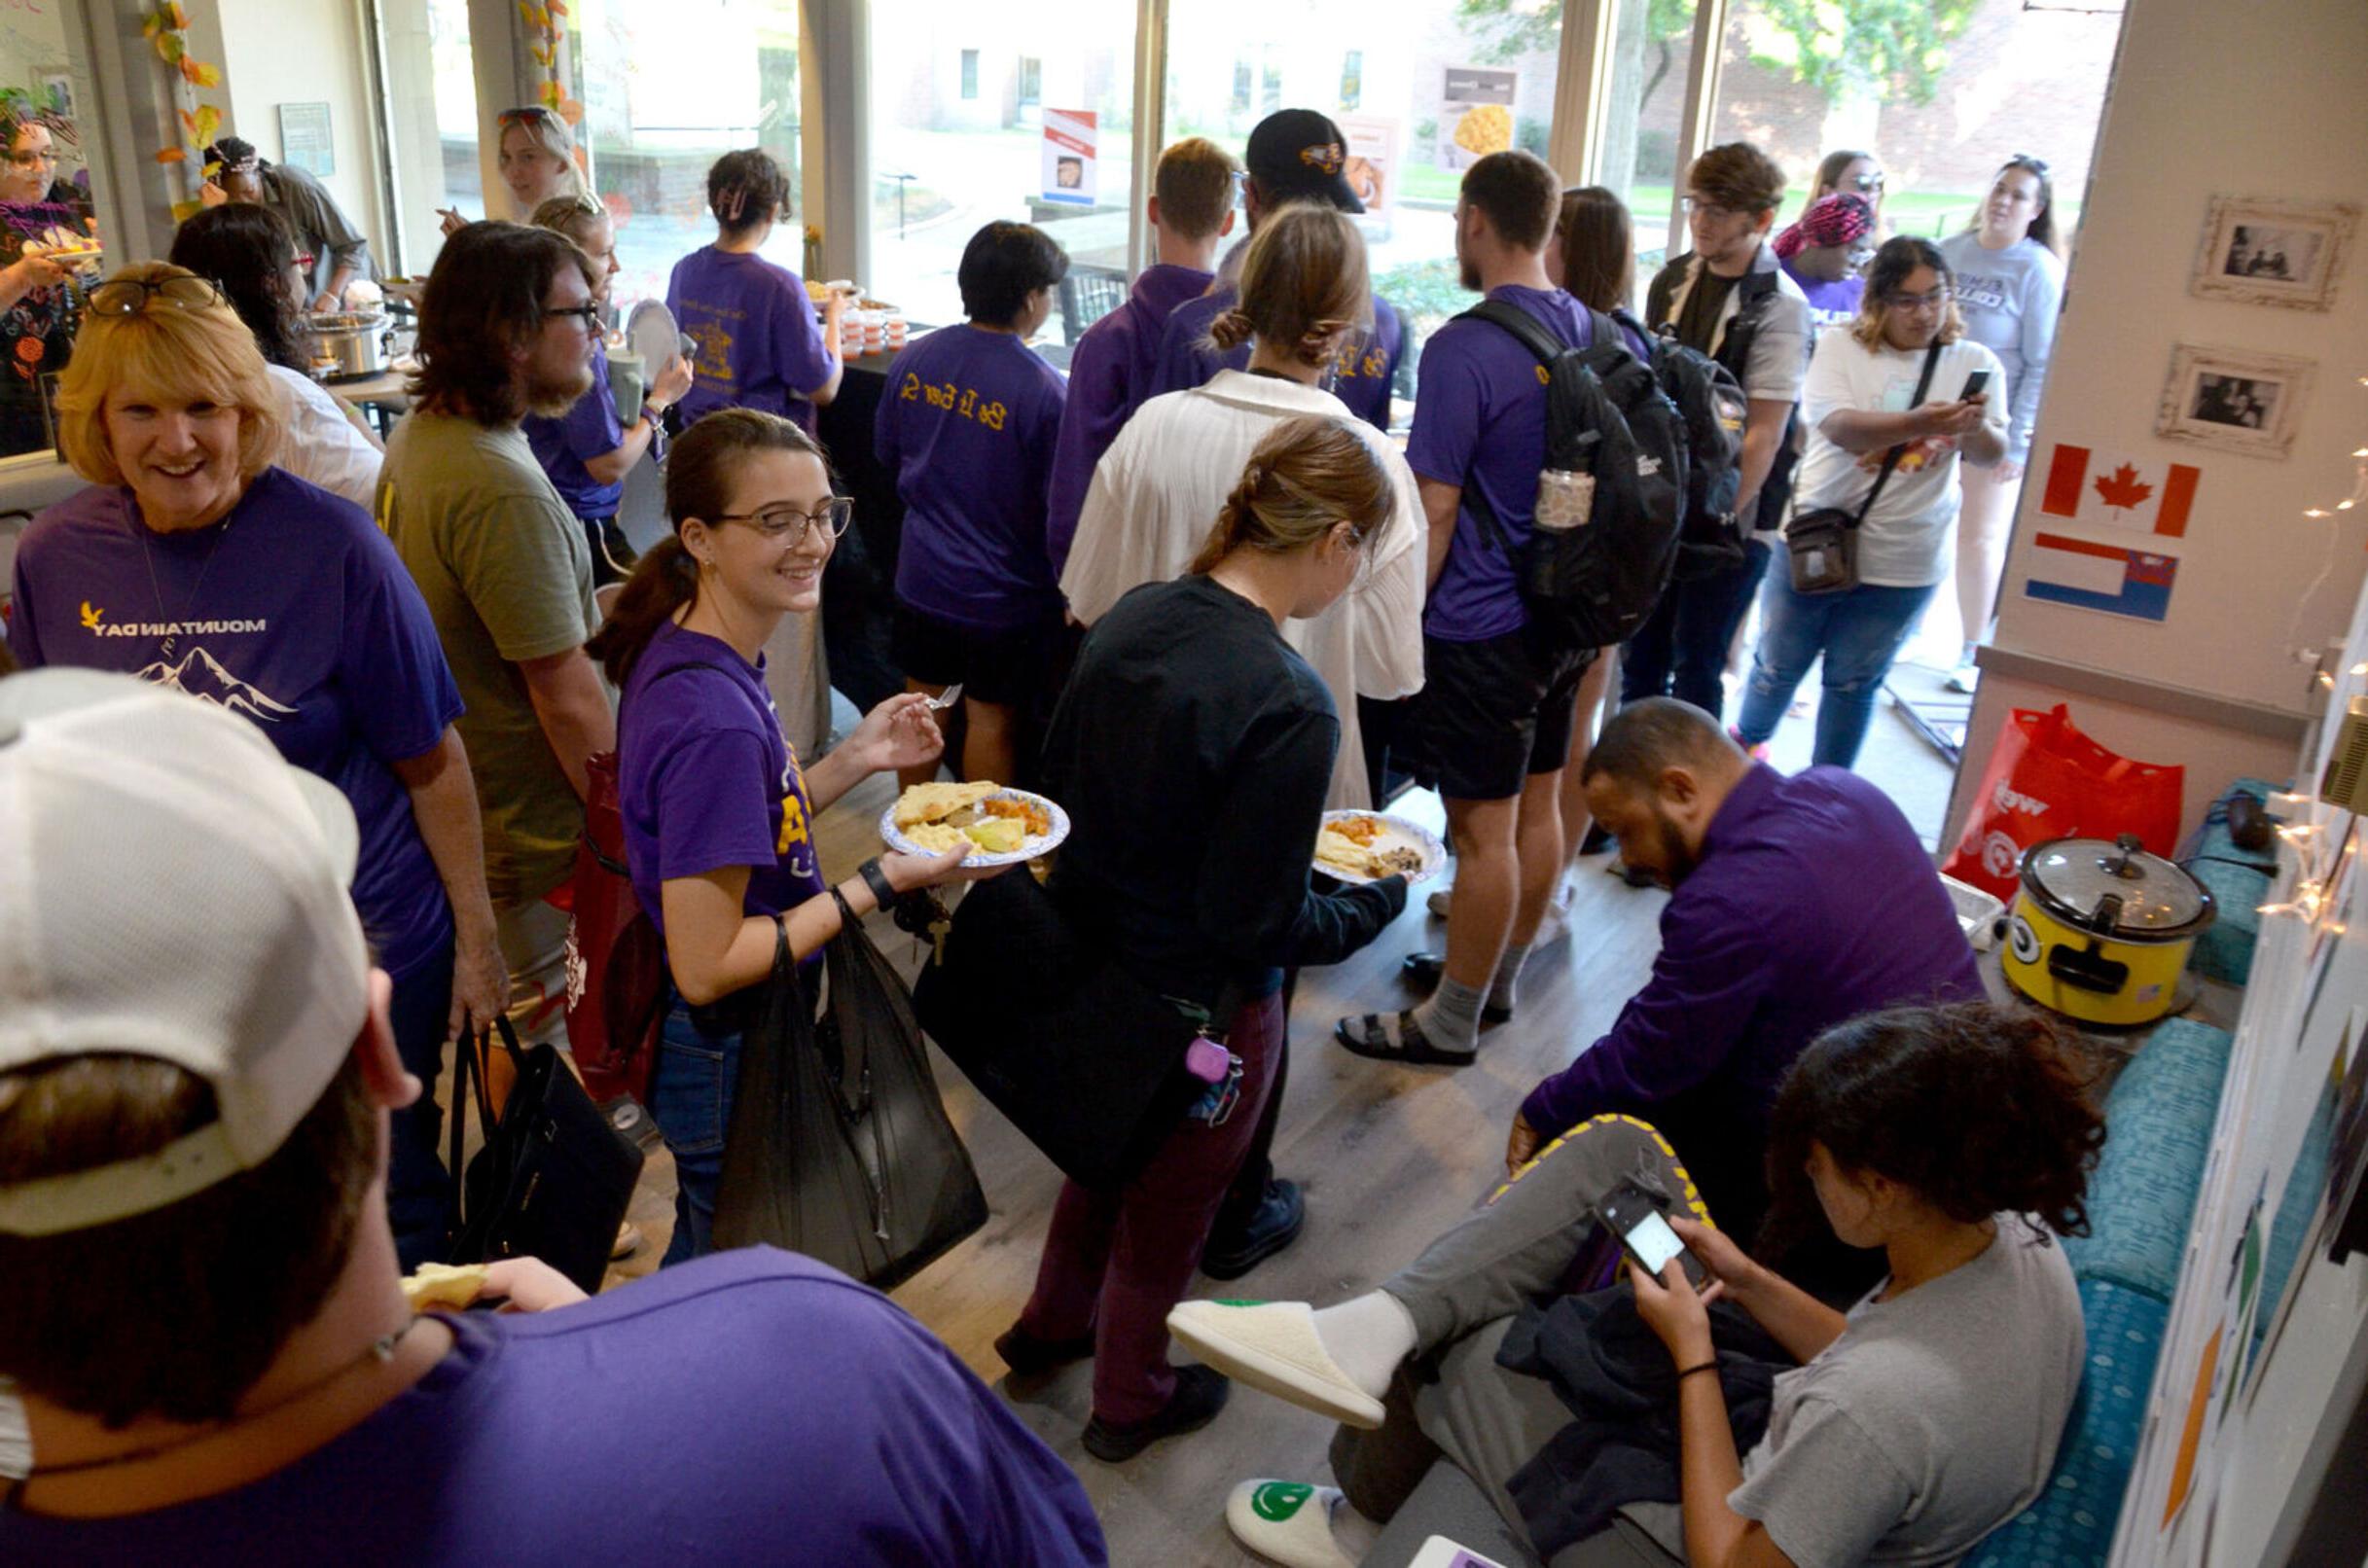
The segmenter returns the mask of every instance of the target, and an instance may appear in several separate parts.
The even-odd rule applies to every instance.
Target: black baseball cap
[[[1262,120],[1249,135],[1244,161],[1248,175],[1257,181],[1263,193],[1277,202],[1297,198],[1319,198],[1349,214],[1362,213],[1366,208],[1344,178],[1347,156],[1345,138],[1332,120],[1317,111],[1286,108]]]

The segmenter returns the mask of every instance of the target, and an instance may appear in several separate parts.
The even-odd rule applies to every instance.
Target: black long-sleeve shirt
[[[1402,878],[1321,895],[1311,887],[1311,856],[1340,731],[1337,715],[1321,677],[1282,639],[1267,612],[1202,576],[1131,590],[1098,622],[1086,642],[1046,741],[1045,773],[1049,793],[1067,808],[1073,829],[1059,855],[1052,890],[1082,929],[1109,941],[1131,973],[1162,993],[1208,1007],[1229,979],[1251,1000],[1272,993],[1285,965],[1336,963],[1369,943],[1405,904]]]

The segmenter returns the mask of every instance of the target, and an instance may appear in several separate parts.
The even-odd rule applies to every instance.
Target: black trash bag
[[[813,976],[803,975],[777,937],[774,972],[758,1016],[744,1032],[713,1229],[717,1249],[766,1243],[807,1255],[880,1290],[892,1289],[984,1227],[989,1212],[973,1165],[943,1106],[906,986],[859,927],[851,925],[831,943]],[[825,992],[819,1019],[808,992],[808,980],[820,981]]]

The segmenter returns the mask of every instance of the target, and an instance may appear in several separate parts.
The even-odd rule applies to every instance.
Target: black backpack
[[[1646,337],[1653,350],[1652,369],[1661,388],[1676,410],[1688,457],[1685,503],[1673,577],[1685,582],[1740,566],[1745,561],[1744,539],[1750,528],[1736,517],[1740,482],[1740,462],[1748,401],[1736,375],[1720,361],[1681,343],[1668,325]]]
[[[1598,648],[1626,641],[1650,616],[1668,581],[1676,551],[1687,462],[1676,411],[1649,369],[1630,351],[1616,323],[1592,311],[1592,345],[1578,348],[1562,343],[1528,312],[1508,302],[1484,301],[1457,318],[1488,322],[1513,335],[1536,357],[1547,375],[1547,442],[1540,470],[1581,473],[1595,480],[1591,516],[1584,525],[1559,530],[1533,529],[1527,547],[1515,557],[1509,536],[1476,484],[1466,483],[1462,497],[1492,545],[1512,557],[1528,614],[1565,648]]]

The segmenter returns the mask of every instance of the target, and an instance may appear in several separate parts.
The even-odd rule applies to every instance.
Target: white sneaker
[[[1343,1495],[1339,1489],[1272,1479],[1253,1479],[1238,1484],[1228,1497],[1225,1516],[1230,1531],[1243,1548],[1285,1568],[1358,1568],[1333,1539],[1331,1513]]]
[[[1429,894],[1425,901],[1425,907],[1429,914],[1434,918],[1445,919],[1449,917],[1450,907],[1453,888],[1452,884]]]
[[[1969,661],[1956,666],[1946,678],[1945,685],[1951,691],[1969,695],[1976,692],[1979,679],[1979,667]]]

